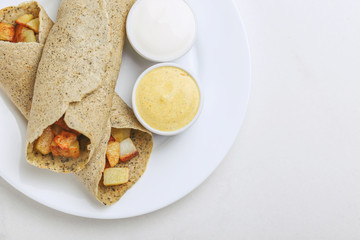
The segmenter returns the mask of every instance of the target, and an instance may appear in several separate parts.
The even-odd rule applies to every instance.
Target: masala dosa
[[[90,192],[101,202],[106,205],[111,205],[117,202],[125,193],[129,189],[138,181],[145,171],[153,146],[153,141],[151,133],[144,128],[137,120],[133,112],[123,101],[119,96],[115,94],[112,107],[110,125],[108,125],[108,134],[105,135],[97,150],[96,154],[82,171],[78,172],[77,175]],[[130,178],[128,183],[116,186],[104,186],[101,181],[105,165],[107,144],[111,131],[110,126],[113,128],[123,129],[124,128],[132,129],[131,138],[139,152],[139,156],[136,157],[127,162],[121,162],[115,167],[128,167],[130,170]],[[111,26],[113,30],[113,36],[112,41],[114,52],[122,52],[125,39],[125,33],[126,19],[127,15],[136,0],[107,0],[107,8],[110,18]],[[121,64],[121,59],[122,55],[115,55],[113,58],[113,68],[119,70],[113,77],[117,79]]]
[[[84,168],[93,154],[101,139],[110,116],[112,101],[116,80],[112,76],[113,71],[111,67],[112,51],[110,22],[106,8],[106,2],[102,0],[63,0],[60,5],[56,21],[50,32],[46,41],[36,75],[33,98],[27,130],[26,158],[29,163],[38,167],[64,173],[77,172]],[[80,153],[78,158],[58,156],[51,154],[44,155],[37,151],[34,147],[38,138],[43,134],[44,130],[59,120],[63,116],[68,127],[82,134],[85,138],[80,139]]]

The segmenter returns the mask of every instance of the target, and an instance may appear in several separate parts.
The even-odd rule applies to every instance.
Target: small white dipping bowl
[[[167,136],[171,136],[179,134],[183,132],[191,126],[198,118],[201,113],[203,107],[204,101],[204,97],[202,93],[201,87],[195,75],[185,68],[177,64],[171,63],[161,63],[159,64],[153,65],[153,66],[145,70],[138,78],[134,86],[132,94],[132,105],[135,115],[139,121],[145,128],[154,133],[160,135]],[[136,103],[136,94],[137,88],[139,84],[145,75],[154,69],[159,68],[161,67],[173,67],[178,68],[184,71],[190,75],[194,80],[198,87],[200,95],[200,102],[199,107],[197,113],[190,123],[188,124],[184,127],[180,129],[173,131],[161,131],[152,127],[148,124],[145,121],[140,115],[137,108]]]
[[[190,51],[195,42],[197,33],[197,23],[194,13],[187,3],[183,0],[137,0],[131,9],[128,15],[126,25],[126,30],[128,39],[134,50],[141,56],[149,61],[158,62],[171,62],[181,57]]]

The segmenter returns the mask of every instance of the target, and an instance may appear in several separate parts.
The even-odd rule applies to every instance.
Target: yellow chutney
[[[165,132],[172,132],[181,129],[190,123],[195,117],[199,109],[200,103],[200,93],[198,85],[192,77],[186,72],[180,68],[169,66],[165,66],[163,67],[155,68],[146,74],[139,82],[135,95],[135,103],[139,114],[144,121],[151,127],[157,130]]]

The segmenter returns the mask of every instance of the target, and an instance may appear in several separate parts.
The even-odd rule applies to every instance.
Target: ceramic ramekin
[[[199,81],[198,81],[197,77],[184,67],[174,63],[162,63],[154,65],[153,66],[145,70],[138,78],[134,86],[132,94],[132,105],[135,115],[139,121],[145,128],[154,133],[160,135],[167,136],[171,136],[179,134],[183,132],[191,126],[198,118],[201,113],[203,106],[204,102],[204,98]],[[152,127],[148,124],[146,122],[140,115],[137,108],[136,103],[136,94],[137,88],[139,84],[145,75],[154,69],[162,67],[175,67],[181,69],[189,74],[194,80],[198,87],[200,94],[200,102],[199,107],[197,113],[191,122],[184,127],[180,129],[173,131],[161,131]]]
[[[137,0],[134,4],[129,12],[127,17],[126,28],[127,37],[129,41],[130,44],[137,53],[144,58],[150,61],[155,62],[171,62],[183,56],[189,52],[192,48],[195,43],[197,36],[198,26],[196,18],[194,12],[186,1],[184,1],[189,7],[189,8],[193,14],[195,22],[195,34],[191,42],[182,52],[175,56],[170,58],[163,58],[159,56],[154,56],[140,48],[136,42],[135,39],[132,28],[132,18],[134,14],[135,10],[142,2],[147,0]]]

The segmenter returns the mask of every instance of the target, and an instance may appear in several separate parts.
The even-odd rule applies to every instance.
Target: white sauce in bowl
[[[130,43],[137,52],[148,60],[163,62],[164,61],[171,61],[180,57],[190,50],[195,41],[196,33],[196,22],[195,17],[191,9],[184,0],[138,0],[131,9],[127,21],[127,33]]]

